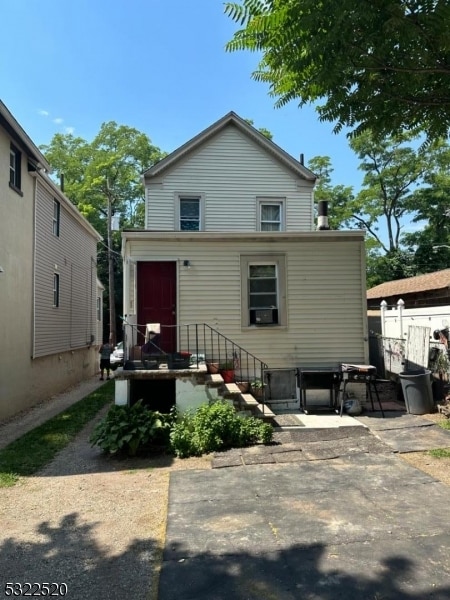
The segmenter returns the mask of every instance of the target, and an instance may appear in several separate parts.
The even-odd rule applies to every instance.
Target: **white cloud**
[[[39,111],[38,109],[38,114],[42,116],[48,117],[50,113],[48,111],[41,109]]]
[[[53,118],[53,122],[56,124],[62,124],[64,120],[63,118],[59,117],[54,119]]]
[[[68,134],[73,134],[75,130],[75,128],[71,126],[67,126],[69,127],[65,127],[65,133]]]

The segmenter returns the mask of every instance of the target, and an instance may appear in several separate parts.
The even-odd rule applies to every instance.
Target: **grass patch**
[[[436,458],[450,458],[450,449],[436,449],[434,450],[430,450],[429,453],[432,456]]]
[[[100,409],[113,400],[114,382],[110,381],[70,407],[41,425],[22,436],[0,451],[0,487],[8,487],[14,485],[20,476],[28,476],[34,474],[52,460],[56,454],[68,445],[89,421],[93,419]]]
[[[436,458],[450,458],[450,449],[435,449],[429,451],[428,454]],[[446,430],[450,430],[450,419],[448,419],[437,422],[437,425]]]

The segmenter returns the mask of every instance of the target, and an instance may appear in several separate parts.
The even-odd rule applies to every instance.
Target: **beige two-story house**
[[[146,194],[145,230],[127,230],[122,233],[124,269],[124,312],[128,326],[128,351],[143,338],[133,338],[134,332],[147,323],[161,323],[160,342],[166,351],[182,349],[193,342],[184,338],[187,324],[206,323],[272,368],[330,365],[345,362],[367,363],[367,337],[364,232],[319,230],[315,223],[314,200],[315,175],[235,113],[231,112],[145,172],[143,176]]]
[[[64,390],[68,387],[94,374],[98,367],[98,349],[101,318],[102,287],[97,278],[97,244],[102,238],[49,177],[50,167],[45,158],[5,105],[0,100],[0,337],[2,345],[0,365],[0,421],[8,418]]]

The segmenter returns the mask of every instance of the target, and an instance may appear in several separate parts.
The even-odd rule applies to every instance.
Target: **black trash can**
[[[434,412],[434,406],[431,381],[431,370],[421,369],[401,372],[399,375],[400,379],[407,412],[416,415],[428,414]]]

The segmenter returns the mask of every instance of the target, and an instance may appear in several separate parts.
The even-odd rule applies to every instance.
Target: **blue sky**
[[[156,146],[169,153],[231,110],[254,121],[255,126],[270,129],[275,142],[297,159],[302,152],[306,161],[317,155],[330,155],[334,169],[333,184],[352,185],[358,191],[362,178],[357,159],[349,147],[345,134],[333,135],[331,123],[320,123],[312,107],[300,109],[295,103],[280,109],[274,109],[274,101],[268,94],[268,86],[251,80],[251,72],[257,67],[258,55],[247,52],[228,53],[223,49],[237,27],[224,13],[222,0],[17,0],[12,2],[1,0],[2,32],[0,39],[0,97],[37,145],[49,143],[55,132],[71,132],[89,141],[95,136],[103,122],[112,120],[145,132]]]

